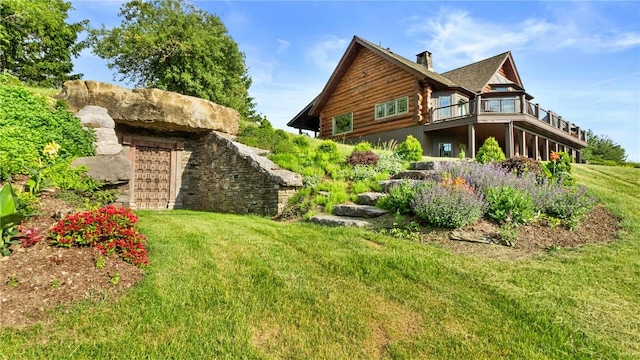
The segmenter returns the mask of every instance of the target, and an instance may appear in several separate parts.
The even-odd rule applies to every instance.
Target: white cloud
[[[290,42],[282,39],[277,39],[277,41],[279,45],[277,51],[279,53],[286,51],[290,46],[291,44]]]
[[[349,42],[348,39],[339,38],[334,36],[330,36],[312,46],[307,55],[308,59],[315,65],[328,73],[332,73],[344,53]]]
[[[498,23],[485,21],[471,16],[464,10],[442,8],[435,18],[427,20],[421,17],[413,17],[408,20],[413,23],[406,30],[407,36],[418,37],[427,36],[427,40],[423,42],[449,69],[488,57],[507,50],[532,50],[546,52],[566,48],[571,48],[586,52],[614,52],[640,46],[640,32],[621,32],[614,29],[598,33],[590,34],[590,29],[577,23],[568,21],[529,18],[517,23]]]

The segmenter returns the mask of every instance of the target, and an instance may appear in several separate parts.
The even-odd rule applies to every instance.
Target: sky
[[[293,132],[298,131],[285,125],[322,90],[354,35],[361,37],[414,61],[417,53],[427,50],[432,53],[434,70],[441,73],[510,50],[526,90],[543,109],[551,110],[584,129],[591,129],[596,135],[608,137],[625,149],[629,161],[640,161],[640,1],[500,1],[496,2],[480,1],[393,1],[192,1],[198,8],[219,16],[244,55],[249,74],[253,82],[248,94],[255,99],[257,112],[267,116],[274,127]],[[74,8],[69,14],[69,21],[88,19],[91,27],[114,27],[122,23],[118,15],[122,1],[106,0],[70,0]],[[74,62],[74,71],[84,74],[83,79],[111,82],[127,87],[134,85],[116,81],[106,62],[85,49]]]

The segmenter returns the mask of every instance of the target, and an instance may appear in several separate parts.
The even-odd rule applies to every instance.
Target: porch
[[[546,110],[535,104],[525,99],[525,94],[516,96],[489,97],[485,95],[479,95],[473,100],[469,102],[462,102],[448,106],[432,109],[425,125],[433,125],[468,119],[474,120],[471,122],[504,122],[508,119],[530,123],[530,126],[537,127],[564,137],[582,147],[587,146],[587,132],[575,124],[565,120],[559,115],[550,110]]]

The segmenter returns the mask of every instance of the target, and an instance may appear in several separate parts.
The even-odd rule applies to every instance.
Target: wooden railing
[[[532,103],[528,101],[523,97],[483,98],[479,95],[473,102],[463,102],[456,104],[432,109],[428,124],[445,122],[477,115],[488,114],[524,114],[543,122],[568,134],[583,141],[587,141],[587,132],[571,122],[566,121],[559,115],[549,110],[544,110],[537,104]]]

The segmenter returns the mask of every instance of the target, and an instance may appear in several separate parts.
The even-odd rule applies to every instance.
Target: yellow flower
[[[54,141],[52,141],[44,147],[43,152],[43,154],[51,159],[55,158],[61,146]]]

